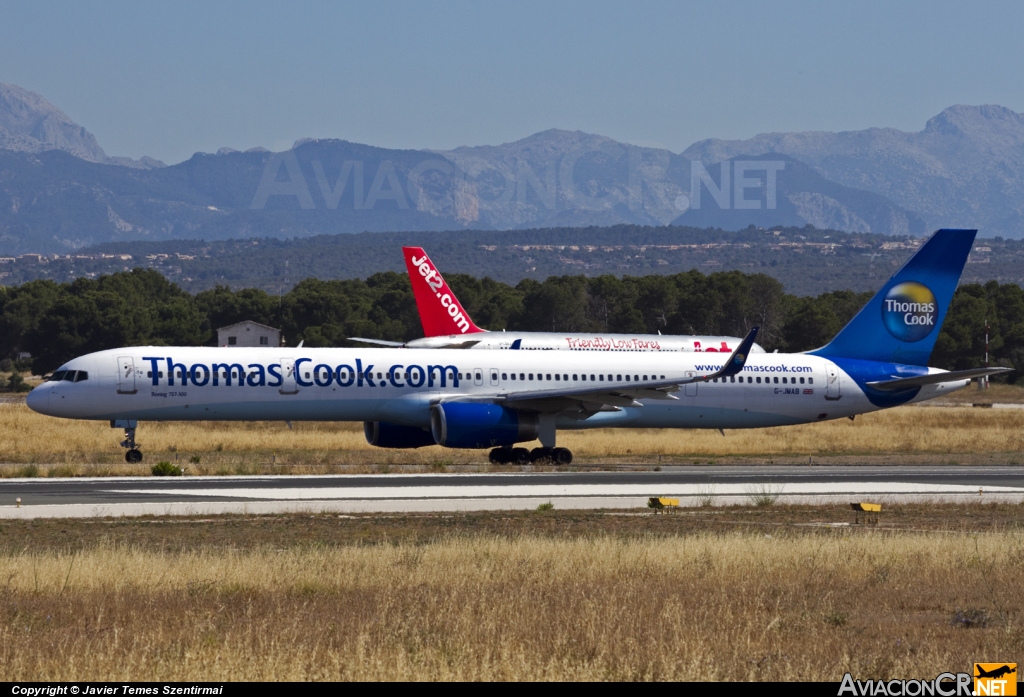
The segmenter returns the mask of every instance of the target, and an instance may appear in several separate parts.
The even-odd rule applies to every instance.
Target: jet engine
[[[434,405],[431,410],[431,431],[437,444],[453,448],[483,448],[508,445],[537,439],[539,431],[539,422],[536,414],[525,414],[502,406],[491,404],[450,402]]]
[[[377,447],[390,448],[415,448],[434,445],[435,441],[430,429],[412,426],[406,426],[387,422],[367,421],[364,425],[364,434],[368,443]]]

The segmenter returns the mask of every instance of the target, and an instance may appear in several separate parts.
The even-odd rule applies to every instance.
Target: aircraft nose
[[[50,390],[44,386],[40,386],[29,392],[26,396],[26,405],[32,410],[42,414],[47,414],[48,410],[49,396]]]

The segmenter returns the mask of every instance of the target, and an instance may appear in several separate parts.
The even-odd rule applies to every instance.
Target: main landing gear
[[[546,447],[538,447],[530,451],[525,448],[500,447],[489,451],[489,461],[494,464],[513,464],[522,465],[534,463],[550,462],[556,465],[570,465],[573,459],[570,449],[559,447],[550,448]]]
[[[514,448],[508,447],[499,447],[490,451],[489,456],[489,461],[493,464],[511,464],[522,465],[531,464],[530,451],[525,448],[518,447]]]
[[[126,462],[132,464],[140,463],[143,459],[143,454],[139,449],[139,445],[135,439],[137,425],[137,421],[133,420],[115,420],[110,422],[112,428],[124,428],[125,439],[121,441],[120,446],[127,449],[125,455]]]

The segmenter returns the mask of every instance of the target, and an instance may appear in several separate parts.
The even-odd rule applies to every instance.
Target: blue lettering
[[[315,383],[319,386],[326,387],[331,385],[333,381],[333,375],[330,366],[323,364],[319,364],[315,366],[313,375]],[[322,374],[326,382],[321,382],[321,376]]]
[[[311,359],[307,358],[300,358],[295,360],[293,369],[296,382],[299,386],[306,387],[313,386],[313,383],[303,381],[300,369],[300,365],[304,362],[311,362]]]
[[[388,378],[391,385],[395,387],[402,387],[406,385],[398,381],[402,378],[400,370],[404,366],[400,364],[396,364],[389,369]]]
[[[357,382],[357,386],[363,386],[364,377],[368,386],[375,387],[376,385],[373,380],[372,370],[374,366],[371,364],[364,367],[360,359],[356,358]]]
[[[195,364],[190,367],[189,375],[194,385],[199,386],[204,386],[210,381],[210,370],[204,364]],[[201,382],[197,377],[197,369],[202,369],[204,376]]]
[[[161,358],[147,357],[143,357],[142,360],[151,362],[152,385],[157,387],[158,383],[159,370],[157,365]]]
[[[281,373],[279,364],[271,364],[267,366],[267,371],[270,376],[276,379],[276,382],[268,383],[268,386],[273,387],[279,387],[283,385],[283,378]]]
[[[455,366],[427,365],[428,383],[428,387],[434,387],[434,370],[438,369],[440,373],[440,386],[445,388],[447,373],[450,369],[452,376],[453,387],[457,388],[459,385],[458,372]]]
[[[426,373],[423,368],[417,365],[412,365],[408,367],[408,386],[417,388],[422,386],[426,379]]]
[[[231,386],[232,374],[234,369],[237,368],[238,378],[238,386],[244,385],[243,374],[244,376],[244,368],[239,364],[218,364],[214,363],[211,367],[213,375],[213,386],[217,386],[218,382],[219,372],[222,368],[226,370],[225,386]]]
[[[351,386],[355,380],[355,372],[352,367],[346,364],[336,367],[335,379],[340,387],[345,387]]]
[[[249,364],[250,371],[245,382],[250,386],[263,386],[266,384],[265,371],[263,366],[259,364]]]
[[[177,364],[173,363],[173,359],[167,356],[166,360],[168,369],[169,386],[174,386],[175,371],[180,368],[180,374],[181,384],[183,387],[187,385],[187,380],[186,376],[188,368],[183,364]]]

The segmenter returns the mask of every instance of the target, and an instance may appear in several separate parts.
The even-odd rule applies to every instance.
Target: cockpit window
[[[54,372],[51,376],[48,381],[62,381],[68,371],[59,370]]]
[[[80,382],[84,381],[88,379],[88,375],[87,371],[77,371],[77,375],[74,382]]]
[[[77,371],[70,370],[66,372],[64,377],[64,381],[74,382]]]

